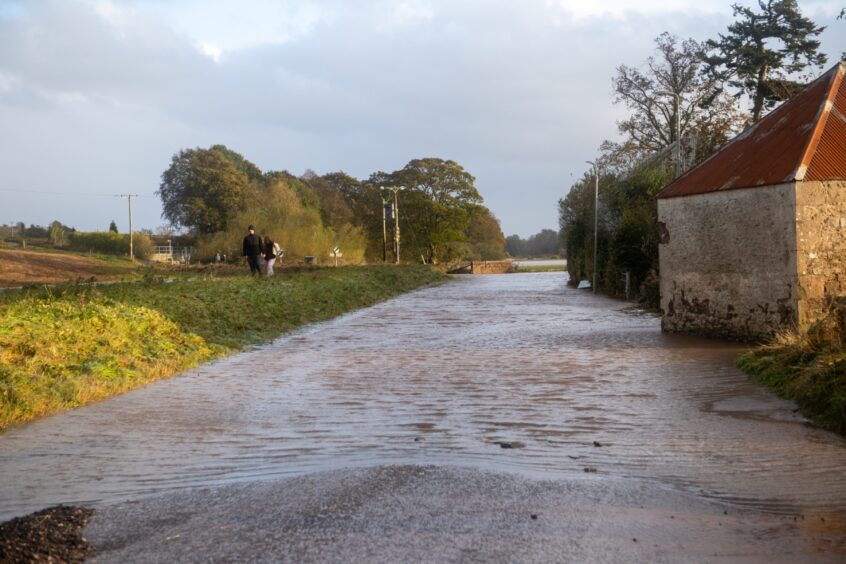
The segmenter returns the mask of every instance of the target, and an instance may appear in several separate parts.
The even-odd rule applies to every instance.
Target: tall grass
[[[846,344],[846,298],[838,298],[831,303],[827,314],[805,332],[788,331],[778,336],[773,343],[761,347],[738,358],[739,367],[775,391],[779,396],[794,400],[804,414],[822,427],[842,434],[846,433]]]
[[[92,402],[165,377],[250,344],[266,342],[305,323],[324,320],[444,278],[442,274],[423,266],[384,267],[374,266],[331,269],[309,269],[281,274],[271,279],[247,277],[179,276],[167,279],[148,276],[144,282],[95,287],[71,285],[52,289],[31,289],[0,293],[0,428]]]

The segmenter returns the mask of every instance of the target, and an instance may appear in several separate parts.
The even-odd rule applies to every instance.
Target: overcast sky
[[[113,218],[123,232],[127,226],[126,202],[113,194],[141,194],[133,206],[135,226],[155,229],[163,223],[155,191],[172,155],[180,149],[223,143],[266,170],[287,170],[298,175],[309,168],[321,174],[341,170],[363,179],[376,170],[395,171],[414,158],[430,156],[456,160],[477,178],[477,187],[507,234],[531,235],[543,228],[557,229],[557,201],[584,171],[602,139],[616,138],[615,121],[625,114],[612,104],[611,79],[618,64],[638,65],[652,52],[654,38],[663,31],[700,40],[715,37],[731,22],[730,0],[519,0],[231,0],[0,0],[0,223],[46,224],[55,219],[84,230],[106,229]],[[833,62],[846,47],[846,22],[834,20],[846,0],[799,2],[805,15],[830,28],[823,34],[823,49]]]

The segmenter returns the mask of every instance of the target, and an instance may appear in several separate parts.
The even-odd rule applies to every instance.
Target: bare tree
[[[618,130],[627,137],[623,143],[604,142],[602,150],[609,163],[624,168],[629,164],[673,144],[677,138],[677,119],[680,125],[682,139],[695,132],[698,142],[700,156],[709,154],[742,126],[746,118],[737,108],[736,102],[728,96],[721,94],[719,86],[715,80],[703,74],[702,45],[691,39],[683,40],[665,31],[655,39],[656,54],[648,58],[642,68],[620,65],[613,80],[616,103],[622,103],[632,112],[629,118],[618,123]]]

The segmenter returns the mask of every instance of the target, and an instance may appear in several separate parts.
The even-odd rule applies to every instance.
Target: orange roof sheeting
[[[843,79],[846,68],[846,61],[838,64],[811,84],[803,91],[767,115],[756,124],[737,136],[716,153],[671,183],[658,193],[657,198],[671,198],[726,190],[777,185],[795,181],[846,180],[846,83]]]

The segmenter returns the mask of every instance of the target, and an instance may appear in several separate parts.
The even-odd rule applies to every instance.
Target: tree
[[[631,112],[631,116],[618,123],[618,130],[628,138],[622,143],[605,142],[602,149],[606,159],[606,169],[610,165],[619,172],[630,169],[635,163],[675,142],[678,136],[677,118],[680,126],[682,139],[694,133],[697,143],[688,142],[691,163],[700,156],[709,154],[739,129],[745,118],[737,109],[735,101],[728,96],[720,93],[717,81],[702,74],[701,45],[692,39],[682,41],[677,37],[665,32],[655,39],[656,55],[648,58],[643,69],[620,65],[614,78],[615,103],[623,103]]]
[[[313,173],[304,175],[301,180],[307,184],[318,198],[321,218],[324,224],[337,231],[341,230],[345,225],[354,225],[355,219],[353,211],[342,192],[322,177]]]
[[[511,256],[533,258],[555,256],[559,255],[561,248],[559,233],[550,229],[542,229],[539,233],[535,234],[524,240],[517,235],[511,235],[506,239],[508,251]]]
[[[226,154],[219,149],[184,149],[173,156],[170,167],[162,174],[162,180],[157,194],[161,197],[163,205],[163,217],[176,227],[187,227],[202,235],[226,230],[229,220],[239,211],[245,208],[248,201],[258,197],[246,174],[237,168]]]
[[[392,173],[378,172],[372,174],[367,184],[378,189],[382,186],[404,186],[408,189],[400,196],[400,224],[406,252],[415,258],[419,256],[431,263],[456,259],[473,253],[467,246],[468,237],[467,232],[469,219],[474,206],[481,205],[482,199],[474,184],[475,178],[455,161],[436,158],[424,158],[411,160],[405,167]]]
[[[803,84],[790,78],[811,66],[821,67],[827,60],[826,55],[818,52],[821,43],[817,38],[825,28],[802,16],[796,0],[758,0],[759,11],[737,4],[732,7],[736,21],[729,26],[727,35],[719,34],[719,40],[707,40],[704,60],[707,66],[706,70],[711,77],[732,87],[737,97],[746,94],[752,99],[752,123],[759,121],[764,111],[773,108],[778,102],[788,99],[802,88]]]
[[[838,16],[837,20],[846,20],[846,8],[843,8]],[[841,56],[842,60],[846,61],[846,51],[844,51]]]
[[[25,235],[30,238],[49,238],[49,231],[47,228],[37,225],[31,224],[25,231]]]
[[[361,181],[342,171],[326,174],[321,177],[326,183],[341,194],[353,214],[353,224],[361,228],[366,236],[367,249],[366,254],[369,258],[381,260],[383,247],[382,214],[382,196],[379,185]],[[371,176],[371,179],[379,174],[381,179],[387,177],[387,173],[378,173]]]
[[[486,206],[476,205],[471,208],[466,232],[467,238],[471,246],[472,258],[484,260],[498,260],[503,259],[507,256],[506,247],[506,241],[501,229],[500,222]]]
[[[583,177],[573,184],[565,197],[559,200],[559,236],[564,245],[568,272],[571,284],[578,284],[581,280],[588,279],[593,271],[594,193],[594,178],[592,174],[586,173]]]
[[[455,161],[436,158],[424,158],[411,160],[402,170],[393,174],[392,181],[411,189],[421,191],[434,201],[440,204],[465,208],[481,203],[482,199],[474,184],[475,178]]]
[[[209,148],[219,152],[226,158],[253,183],[260,183],[263,178],[263,173],[257,166],[248,160],[242,155],[221,144],[216,144]]]
[[[112,220],[109,227],[109,231],[111,232],[118,233],[118,229],[115,221],[113,220]]]
[[[542,229],[540,232],[529,237],[527,241],[527,250],[530,257],[546,257],[558,255],[560,250],[560,242],[558,233],[550,229]]]
[[[527,256],[525,248],[525,242],[518,234],[514,234],[506,237],[506,249],[509,256],[519,258]]]
[[[66,231],[66,227],[62,223],[58,221],[54,221],[50,224],[49,229],[48,240],[52,245],[57,246],[63,244],[65,240]]]

